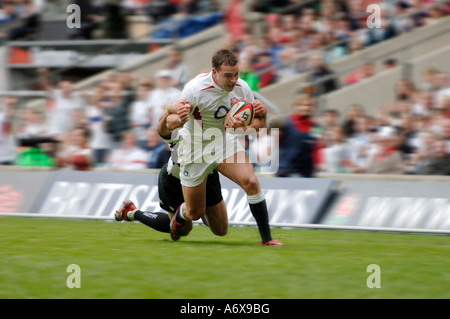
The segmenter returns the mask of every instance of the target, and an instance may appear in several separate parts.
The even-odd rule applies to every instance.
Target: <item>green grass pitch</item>
[[[260,245],[257,229],[252,227],[230,227],[228,235],[221,237],[214,236],[206,226],[195,226],[190,235],[172,243],[168,234],[159,233],[139,223],[5,217],[0,219],[0,299],[19,298],[70,299],[74,298],[201,299],[262,299],[271,298],[292,299],[315,298],[323,299],[334,298],[450,298],[449,247],[449,236],[322,230],[286,229],[276,228],[272,230],[273,237],[282,241],[285,247],[264,247]],[[381,287],[369,289],[365,281],[372,274],[366,270],[369,264],[377,264],[380,268]],[[71,273],[66,270],[69,264],[77,264],[80,268],[80,288],[68,288],[66,282]]]

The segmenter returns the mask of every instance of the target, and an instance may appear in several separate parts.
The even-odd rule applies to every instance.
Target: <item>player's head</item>
[[[239,70],[238,59],[236,55],[230,50],[226,49],[221,49],[214,54],[212,58],[212,70],[213,78],[216,84],[220,87],[226,91],[231,92],[234,88],[239,77]]]

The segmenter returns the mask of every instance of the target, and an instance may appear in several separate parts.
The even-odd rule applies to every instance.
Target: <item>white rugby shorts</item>
[[[215,168],[222,162],[240,152],[245,152],[245,150],[238,140],[236,135],[226,133],[222,143],[216,143],[209,141],[201,143],[191,142],[181,139],[178,150],[178,161],[180,165],[180,180],[182,185],[189,187],[194,187],[200,185],[208,175],[212,173]]]

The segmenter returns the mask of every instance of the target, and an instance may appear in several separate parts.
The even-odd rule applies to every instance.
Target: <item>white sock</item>
[[[265,197],[263,192],[260,193],[255,195],[248,195],[247,198],[249,204],[257,204],[261,202],[265,199]]]
[[[139,209],[134,209],[136,210],[130,211],[127,213],[127,218],[131,220],[134,220],[134,216],[135,212]]]
[[[179,216],[183,219],[187,221],[189,221],[191,220],[183,215],[183,211],[185,206],[185,203],[182,203],[180,208],[179,211]]]

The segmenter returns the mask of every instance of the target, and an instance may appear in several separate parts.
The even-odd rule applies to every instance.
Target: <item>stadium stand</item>
[[[3,127],[14,127],[2,131],[10,142],[26,120],[27,108],[44,112],[49,120],[60,110],[75,110],[80,117],[78,121],[99,134],[94,136],[103,149],[113,148],[112,128],[106,119],[113,115],[103,112],[105,105],[117,107],[117,114],[131,114],[131,104],[135,101],[138,88],[144,85],[155,91],[155,74],[166,66],[168,53],[175,46],[181,49],[183,62],[192,76],[209,68],[209,57],[219,46],[234,49],[240,57],[249,61],[261,84],[255,95],[267,104],[270,117],[277,114],[288,115],[291,111],[291,106],[297,95],[305,92],[316,96],[316,119],[322,121],[322,112],[331,109],[339,111],[339,124],[345,120],[345,112],[350,105],[361,105],[371,122],[373,152],[377,151],[376,131],[385,125],[395,127],[397,131],[386,134],[397,140],[406,138],[408,115],[414,116],[414,126],[407,143],[394,142],[395,147],[402,146],[403,173],[420,174],[433,155],[431,143],[420,159],[414,158],[425,146],[419,137],[422,132],[432,131],[434,139],[447,141],[447,157],[450,147],[448,128],[449,104],[448,95],[449,85],[445,78],[450,71],[446,58],[450,51],[449,42],[449,1],[378,1],[383,10],[383,28],[372,30],[367,27],[367,1],[266,1],[263,7],[260,1],[172,1],[170,7],[156,7],[159,2],[155,0],[150,7],[146,2],[124,1],[120,11],[127,22],[127,33],[117,36],[104,31],[105,22],[111,21],[105,10],[111,9],[106,1],[96,1],[93,10],[96,24],[91,35],[57,34],[50,32],[57,23],[65,23],[65,19],[57,18],[64,6],[55,1],[35,1],[34,12],[42,17],[40,26],[21,39],[28,41],[13,41],[4,30],[11,30],[19,20],[12,19],[0,25],[4,40],[0,53],[0,57],[8,62],[0,71],[0,75],[6,79],[0,88],[2,96],[19,95],[19,103],[14,109],[3,106]],[[84,60],[77,57],[70,63],[58,65],[23,65],[36,60],[39,50],[28,50],[34,47],[60,48],[54,51],[86,52]],[[409,79],[413,86],[409,95],[401,101],[397,100],[396,89],[402,79]],[[429,90],[434,96],[429,114],[424,114],[421,97]],[[98,59],[101,54],[108,59],[114,54],[128,54],[133,47],[137,55],[128,55],[126,59],[113,59],[101,66]],[[68,77],[75,90],[58,99],[62,85]],[[73,94],[80,95],[83,101],[80,106],[68,106]],[[8,0],[0,10],[4,18],[10,9]],[[342,170],[348,173],[365,171],[352,166]],[[322,66],[316,64],[316,71],[312,68],[313,60],[322,59]],[[328,168],[319,165],[316,170],[321,174],[326,173]],[[430,79],[424,79],[424,71],[431,69]],[[354,136],[346,136],[345,143],[351,144]],[[115,90],[121,91],[116,100],[111,94]],[[67,42],[68,37],[82,38],[80,40]],[[52,15],[41,14],[43,6]],[[63,60],[67,61],[71,59],[69,54]],[[14,9],[25,10],[18,5]],[[337,83],[330,86],[326,81]],[[47,37],[53,41],[43,41]]]

